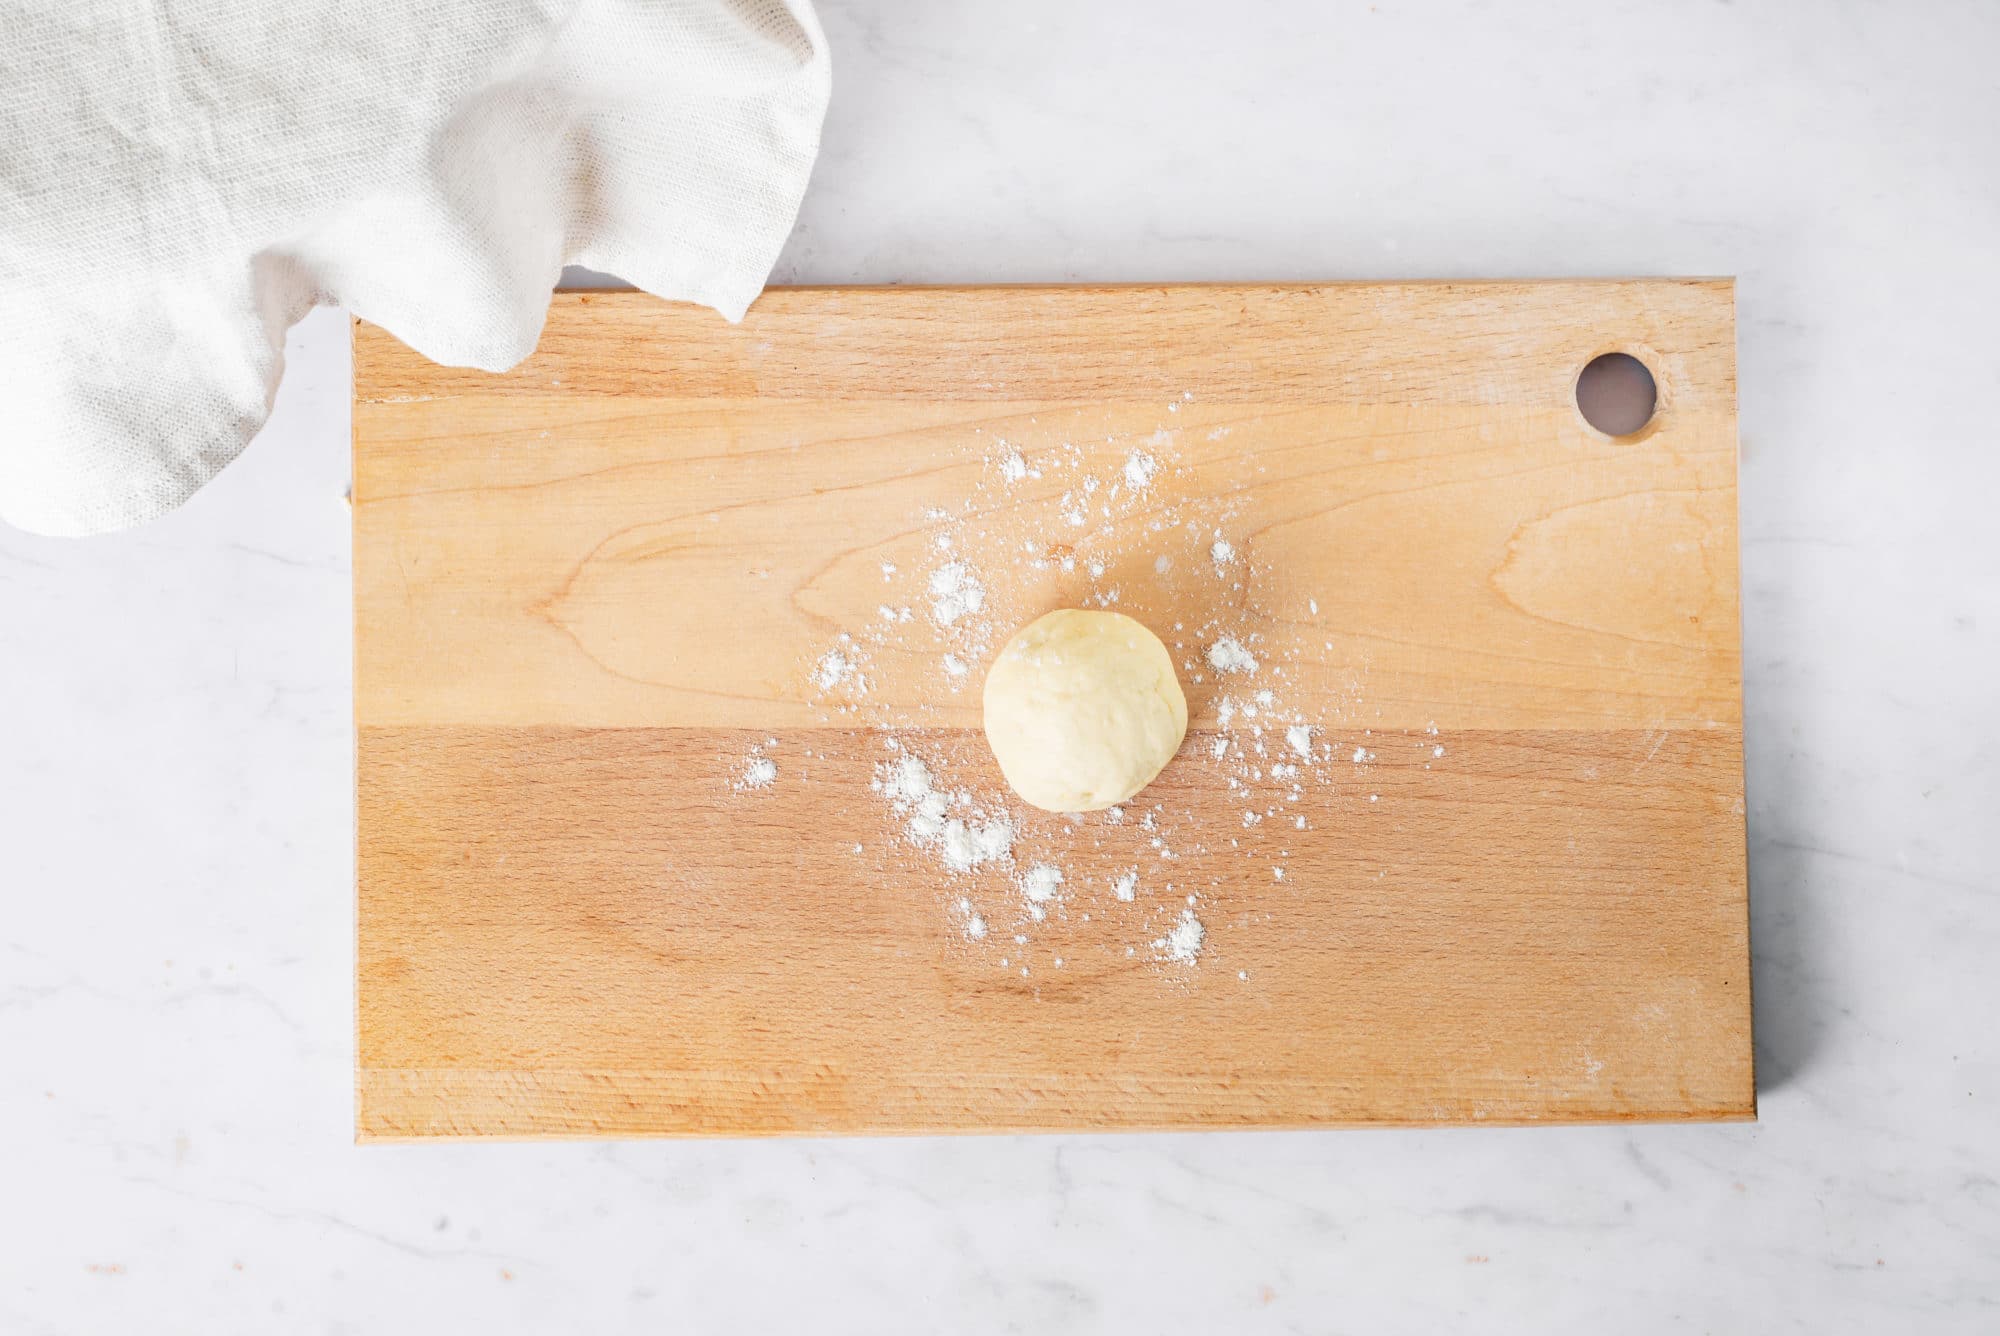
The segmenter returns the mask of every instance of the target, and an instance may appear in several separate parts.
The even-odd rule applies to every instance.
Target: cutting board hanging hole
[[[1580,414],[1591,427],[1612,438],[1629,438],[1639,433],[1653,420],[1658,402],[1658,387],[1649,368],[1637,358],[1624,352],[1609,352],[1592,359],[1583,368],[1576,381],[1575,398]]]

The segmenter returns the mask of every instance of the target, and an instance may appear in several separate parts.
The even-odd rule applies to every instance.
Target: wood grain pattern
[[[504,377],[431,366],[376,329],[356,328],[355,473],[359,818],[358,1133],[365,1138],[963,1130],[1751,1117],[1736,553],[1733,292],[1723,281],[768,292],[740,327],[635,294],[559,295],[537,356]],[[949,929],[936,869],[903,852],[867,783],[881,740],[811,687],[813,656],[885,598],[883,564],[919,571],[932,535],[923,511],[966,504],[957,550],[988,571],[989,613],[1003,627],[1082,598],[1097,560],[1128,611],[1160,629],[1225,621],[1291,664],[1288,689],[1373,741],[1368,782],[1313,791],[1311,831],[1286,840],[1287,879],[1212,838],[1175,869],[1201,887],[1210,943],[1192,970],[1125,955],[1173,910],[1158,897],[1052,918],[1036,942],[1065,960],[1024,977]],[[918,621],[872,660],[869,717],[959,740],[977,727],[976,695],[939,686],[944,635]],[[1032,452],[1072,442],[1080,470],[1111,477],[1134,444],[1161,439],[1172,468],[1053,547],[1065,477],[989,486],[998,438]],[[1580,421],[1570,389],[1584,361],[1614,347],[1642,357],[1660,382],[1661,413],[1638,437],[1610,441]],[[1193,831],[1238,816],[1199,747],[1215,724],[1213,683],[1190,683],[1190,750],[1150,792]],[[1174,539],[1162,516],[1224,514],[1258,574],[1236,587],[1155,570]],[[1075,878],[1108,876],[1124,852],[1031,814],[1022,838],[1058,847]],[[766,793],[730,790],[746,747],[770,733],[813,757]],[[1026,539],[1081,569],[1020,561]]]

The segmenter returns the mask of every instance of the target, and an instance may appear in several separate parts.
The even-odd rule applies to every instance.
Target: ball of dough
[[[1100,810],[1126,801],[1152,780],[1176,753],[1187,731],[1187,705],[1168,652],[1157,636],[1133,618],[1114,612],[1062,609],[1043,616],[1018,632],[1001,650],[987,676],[983,694],[985,734],[1007,782],[1024,801],[1044,810],[1063,812]]]

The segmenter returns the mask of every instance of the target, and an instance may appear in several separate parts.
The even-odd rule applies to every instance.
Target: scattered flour
[[[852,659],[838,650],[829,650],[818,660],[812,675],[812,682],[822,690],[832,690],[848,679],[855,666]]]
[[[933,774],[922,759],[906,753],[890,764],[878,768],[874,786],[906,820],[906,836],[915,846],[934,850],[948,871],[965,874],[981,865],[1010,858],[1014,837],[1012,822],[1006,814],[988,815],[974,811],[967,817],[950,815],[953,806],[970,807],[970,794],[954,794],[935,786]]]
[[[983,586],[964,561],[955,560],[944,563],[930,573],[928,587],[933,599],[932,610],[935,621],[941,626],[949,627],[961,619],[980,610],[984,606],[985,592]]]
[[[1309,659],[1286,635],[1267,642],[1226,611],[1278,597],[1295,609],[1298,596],[1224,532],[1248,530],[1229,495],[1192,499],[1149,493],[1175,459],[1175,435],[1164,429],[1142,443],[1104,438],[1101,447],[1052,437],[1023,449],[992,436],[973,493],[925,509],[912,545],[924,560],[881,561],[881,601],[806,668],[827,709],[876,730],[889,754],[876,769],[875,788],[893,813],[903,857],[932,872],[945,896],[947,932],[1010,953],[1002,967],[1027,975],[1028,954],[1066,904],[1069,923],[1043,946],[1079,948],[1062,933],[1100,931],[1091,914],[1123,934],[1100,945],[1161,963],[1187,965],[1202,956],[1207,936],[1196,897],[1164,883],[1167,917],[1154,917],[1159,882],[1149,881],[1146,907],[1135,905],[1144,871],[1187,866],[1166,860],[1222,854],[1256,860],[1245,872],[1292,886],[1281,847],[1286,832],[1323,824],[1301,800],[1360,780],[1333,739],[1364,720],[1356,676],[1342,698],[1320,690],[1304,699],[1295,672]],[[1091,578],[1069,595],[1090,607],[1119,603],[1121,591],[1106,584],[1115,564],[1128,606],[1213,606],[1215,615],[1159,627],[1192,687],[1212,691],[1219,733],[1190,747],[1209,756],[1192,770],[1215,786],[1208,802],[1170,808],[1159,802],[1105,811],[1102,823],[1072,815],[1066,827],[1030,814],[1018,829],[1004,791],[973,796],[953,775],[984,769],[977,746],[927,734],[953,722],[971,673],[1016,615],[1016,575],[1057,571]],[[912,658],[935,665],[928,700],[892,702],[872,687],[876,666]],[[754,750],[734,776],[738,790],[775,784],[779,767]],[[1063,480],[1033,499],[1012,488],[1045,475]],[[989,915],[996,890],[1011,901],[1000,920]],[[1006,514],[1006,530],[983,528],[987,515]],[[1355,762],[1375,760],[1364,732]],[[914,618],[934,625],[904,639]],[[1210,831],[1204,812],[1222,817]]]
[[[935,791],[927,794],[916,806],[914,813],[910,817],[907,829],[911,839],[919,843],[928,843],[941,838],[945,830],[950,799],[947,794]]]
[[[878,775],[876,787],[898,805],[916,804],[933,793],[932,775],[927,765],[918,757],[905,754],[887,768],[887,775]]]
[[[1205,928],[1191,909],[1185,909],[1167,934],[1153,943],[1155,950],[1166,959],[1179,963],[1191,963],[1198,957],[1205,938]]]
[[[1259,664],[1254,656],[1232,637],[1223,637],[1208,647],[1206,658],[1210,666],[1218,672],[1231,673],[1256,673]]]
[[[1005,815],[971,823],[959,818],[952,818],[946,822],[940,835],[941,853],[947,868],[954,872],[967,872],[984,863],[996,861],[1010,856],[1015,833],[1011,822]]]
[[[775,749],[779,744],[775,736],[752,745],[744,757],[737,775],[730,786],[735,792],[769,789],[778,778],[779,769],[775,761],[765,754],[767,749]]]
[[[1020,887],[1026,899],[1035,904],[1045,903],[1056,896],[1065,879],[1062,871],[1054,865],[1045,862],[1033,864],[1020,880]]]

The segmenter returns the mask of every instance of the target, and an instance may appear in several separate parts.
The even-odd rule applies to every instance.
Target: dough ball
[[[1002,648],[986,678],[983,698],[985,735],[1008,783],[1023,800],[1045,810],[1061,812],[1101,810],[1129,799],[1153,779],[1176,753],[1186,733],[1188,707],[1167,649],[1153,633],[1135,619],[1115,612],[1066,609],[1048,613],[1021,630]]]

